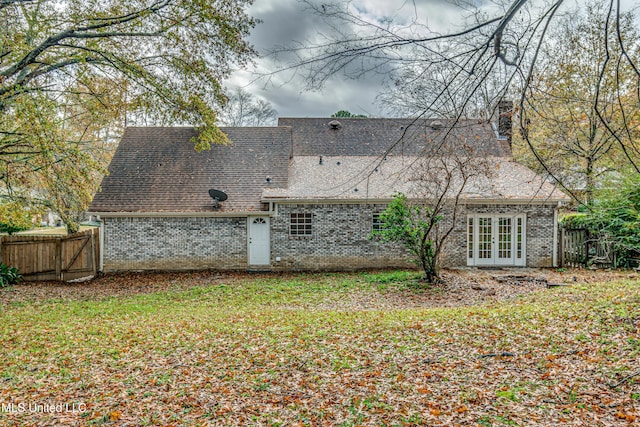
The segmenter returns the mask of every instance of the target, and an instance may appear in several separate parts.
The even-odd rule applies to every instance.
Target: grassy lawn
[[[51,235],[53,236],[58,235],[67,235],[67,229],[63,225],[59,227],[38,227],[28,230],[16,233],[13,235],[44,235],[42,236]],[[80,231],[84,231],[88,229],[95,228],[95,226],[91,226],[81,225],[80,227]]]
[[[56,297],[8,298],[14,290],[0,290],[0,404],[0,425],[185,425],[303,425],[564,426],[637,425],[640,421],[640,370],[640,283],[637,279],[577,284],[459,308],[420,308],[413,303],[426,296],[448,291],[423,289],[416,285],[413,271],[377,273],[274,275],[232,277],[177,275],[162,290],[125,294],[104,292],[92,297],[70,297],[72,291]],[[129,275],[103,278],[103,288],[126,288]]]

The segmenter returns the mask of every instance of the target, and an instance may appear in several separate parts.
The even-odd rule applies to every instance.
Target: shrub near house
[[[4,264],[0,263],[0,287],[4,287],[16,284],[22,280],[22,276],[20,275],[18,271],[15,267],[11,267]]]

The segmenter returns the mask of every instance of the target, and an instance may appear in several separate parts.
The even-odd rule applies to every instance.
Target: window
[[[516,220],[517,227],[516,228],[516,258],[518,259],[522,259],[523,255],[523,218],[521,217],[517,217]]]
[[[380,231],[384,229],[384,224],[380,217],[382,213],[373,213],[372,218],[372,230],[375,231]]]
[[[312,236],[312,213],[290,213],[290,236]]]
[[[508,217],[500,217],[498,220],[498,257],[502,259],[512,258],[512,234],[513,230],[512,223],[512,218]]]
[[[483,259],[491,259],[493,256],[493,221],[492,217],[478,217],[478,258]]]
[[[469,216],[468,221],[468,258],[471,259],[474,257],[473,237],[474,235],[474,218]]]

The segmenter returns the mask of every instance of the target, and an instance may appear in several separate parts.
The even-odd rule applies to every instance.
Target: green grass
[[[122,419],[137,425],[199,425],[204,423],[286,425],[414,425],[427,424],[498,425],[563,424],[575,419],[619,423],[621,414],[634,417],[639,378],[631,378],[613,390],[608,386],[638,369],[640,298],[638,281],[582,285],[540,292],[500,303],[460,308],[406,308],[401,295],[412,295],[416,272],[305,274],[287,277],[259,277],[206,285],[184,290],[85,300],[33,300],[4,305],[0,314],[0,403],[81,402],[88,406],[84,414],[63,414],[81,425],[116,424]],[[0,413],[0,424],[48,422],[62,414]],[[516,354],[509,358],[478,356],[506,351]],[[360,310],[359,298],[366,299],[375,309]],[[388,299],[393,293],[397,307],[388,309]]]
[[[15,233],[13,235],[68,235],[67,230],[65,226],[50,227],[37,227],[27,230]],[[81,225],[79,231],[83,231],[97,227],[94,225],[86,226],[88,225]]]

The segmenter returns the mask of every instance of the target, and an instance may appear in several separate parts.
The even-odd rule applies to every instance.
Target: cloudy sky
[[[376,104],[376,96],[382,88],[381,76],[373,74],[364,79],[352,80],[338,74],[319,91],[305,91],[301,79],[284,72],[271,75],[268,80],[264,78],[258,79],[256,74],[245,69],[235,73],[227,83],[229,87],[240,87],[271,103],[281,117],[325,117],[344,108],[354,113],[378,116],[383,114],[380,106]],[[251,41],[263,57],[257,61],[257,72],[268,73],[284,66],[265,55],[278,46],[309,43],[319,40],[320,35],[330,31],[325,23],[300,0],[256,0],[249,11],[250,15],[263,21],[252,32]],[[428,25],[430,30],[443,33],[459,30],[463,24],[464,4],[487,8],[487,12],[495,16],[499,14],[491,0],[353,0],[350,5],[365,19],[376,22],[390,19],[399,24],[408,24],[413,20]],[[335,0],[313,0],[317,4],[329,3]],[[568,6],[576,5],[572,0],[566,0]],[[623,3],[636,3],[630,0]]]
[[[321,91],[305,91],[301,79],[285,72],[256,80],[256,74],[248,71],[240,71],[235,73],[228,83],[231,87],[239,86],[271,103],[281,117],[326,117],[339,110],[345,109],[355,113],[377,116],[382,113],[374,101],[381,88],[381,80],[379,76],[371,75],[364,79],[355,80],[336,75]],[[298,0],[256,0],[250,11],[250,15],[263,21],[254,30],[250,39],[261,55],[266,55],[276,47],[317,41],[319,36],[329,31],[325,23],[304,4]],[[433,30],[444,31],[454,27],[460,18],[461,10],[446,0],[417,0],[415,7],[413,2],[405,0],[358,0],[352,3],[365,18],[372,20],[390,18],[399,23],[406,23],[410,20],[417,19],[428,24]],[[267,57],[258,60],[257,72],[267,73],[284,66]],[[331,0],[319,0],[315,3],[327,3]]]

